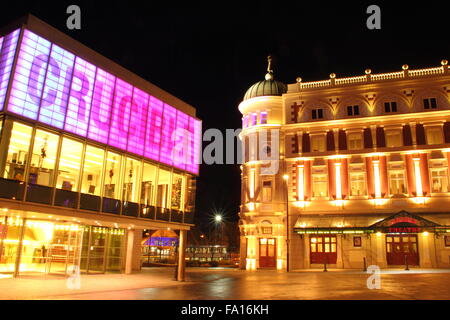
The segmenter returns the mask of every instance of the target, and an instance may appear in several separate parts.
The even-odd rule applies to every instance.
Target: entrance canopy
[[[401,211],[393,215],[383,218],[379,216],[370,216],[366,217],[362,216],[356,217],[353,216],[349,217],[336,216],[326,217],[311,217],[300,216],[297,221],[294,228],[295,232],[299,234],[357,234],[381,232],[386,233],[416,233],[423,232],[450,233],[450,226],[444,226],[422,217],[405,211]]]

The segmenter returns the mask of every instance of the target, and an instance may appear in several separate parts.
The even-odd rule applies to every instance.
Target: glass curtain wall
[[[81,183],[80,206],[81,209],[99,211],[100,209],[100,199],[103,174],[104,170],[103,170],[105,154],[105,150],[92,146],[88,145],[86,146],[85,157],[83,167],[82,179]]]

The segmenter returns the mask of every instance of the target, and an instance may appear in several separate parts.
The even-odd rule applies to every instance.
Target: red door
[[[388,265],[405,265],[407,258],[407,263],[410,265],[419,265],[419,257],[418,250],[417,235],[413,234],[406,235],[386,235],[386,247],[387,261]]]
[[[259,241],[259,264],[260,268],[275,268],[276,266],[276,243],[274,238],[260,238]]]
[[[330,264],[336,264],[337,258],[337,239],[335,235],[310,235],[310,264],[323,264],[325,263]]]

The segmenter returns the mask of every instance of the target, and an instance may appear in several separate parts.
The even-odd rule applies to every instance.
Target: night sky
[[[273,55],[275,79],[292,84],[299,75],[305,81],[325,80],[333,71],[338,77],[363,75],[366,68],[371,68],[373,73],[399,71],[405,62],[412,68],[439,66],[442,59],[450,59],[449,25],[448,20],[450,5],[448,1],[440,3],[401,1],[387,3],[358,1],[355,5],[345,1],[326,2],[316,1],[280,1],[239,3],[212,1],[201,3],[185,1],[183,5],[170,1],[111,1],[33,1],[28,4],[23,1],[9,1],[0,13],[1,26],[27,13],[31,13],[89,47],[195,107],[204,129],[215,128],[222,130],[241,127],[241,118],[237,107],[247,89],[254,83],[265,78],[267,54]],[[237,220],[240,197],[240,177],[239,165],[202,165],[197,187],[197,223],[207,227],[208,216],[215,210],[224,212],[229,220]],[[66,7],[71,4],[79,5],[82,12],[82,30],[67,30],[66,25]],[[381,9],[381,30],[370,30],[366,28],[367,6],[377,4]]]

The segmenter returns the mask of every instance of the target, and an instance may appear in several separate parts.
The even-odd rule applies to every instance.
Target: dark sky
[[[412,68],[438,66],[443,58],[450,59],[449,24],[448,19],[450,6],[449,2],[391,1],[387,3],[358,1],[353,4],[348,1],[335,1],[331,4],[320,1],[266,1],[233,3],[229,1],[190,2],[186,1],[182,4],[170,1],[80,1],[67,1],[9,1],[0,13],[0,26],[27,13],[31,13],[98,52],[197,108],[198,117],[202,119],[204,128],[240,128],[241,120],[237,107],[248,87],[264,78],[267,54],[274,55],[275,78],[292,84],[299,75],[305,81],[324,80],[333,72],[339,77],[363,74],[367,67],[375,73],[401,70],[401,66],[406,63]],[[230,220],[237,218],[240,193],[239,165],[202,165],[197,190],[197,217],[204,222],[214,209],[225,211]],[[66,29],[66,7],[71,4],[78,4],[82,12],[82,30],[71,30]],[[372,3],[381,7],[381,30],[367,30],[366,25],[366,9]]]

